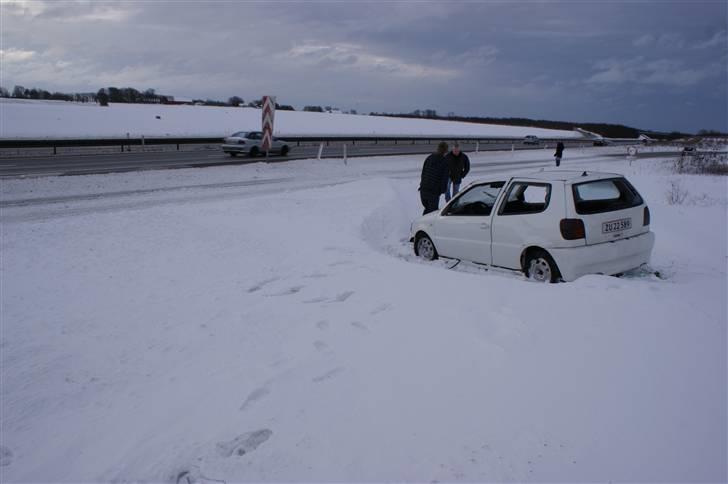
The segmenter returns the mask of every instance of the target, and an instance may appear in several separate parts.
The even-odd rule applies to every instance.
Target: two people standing
[[[435,153],[428,156],[423,165],[419,190],[422,204],[424,208],[423,215],[438,210],[440,195],[444,193],[447,202],[458,192],[463,179],[468,173],[470,169],[469,157],[460,151],[459,143],[454,142],[452,152],[448,153],[448,145],[444,142],[440,142]]]

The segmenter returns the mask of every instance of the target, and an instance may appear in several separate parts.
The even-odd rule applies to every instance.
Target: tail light
[[[560,229],[562,237],[566,240],[576,240],[585,238],[585,227],[583,221],[580,219],[562,219],[560,222]]]
[[[647,226],[650,225],[650,221],[651,219],[650,215],[650,211],[648,207],[646,206],[645,206],[643,214],[643,226]]]

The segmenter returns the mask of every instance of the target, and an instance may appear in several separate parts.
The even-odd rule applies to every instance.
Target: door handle
[[[481,229],[489,229],[490,227],[491,226],[487,223],[481,223],[480,226]]]

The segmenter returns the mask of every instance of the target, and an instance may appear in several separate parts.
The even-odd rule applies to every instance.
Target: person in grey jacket
[[[424,208],[423,215],[438,210],[440,194],[445,193],[449,177],[448,174],[448,166],[445,157],[449,146],[444,142],[440,142],[435,153],[428,156],[423,164],[419,189],[421,201]]]
[[[447,186],[445,193],[445,198],[447,202],[458,193],[463,179],[469,172],[470,168],[470,164],[468,156],[460,150],[459,142],[454,142],[452,150],[446,157],[448,165],[449,176]]]

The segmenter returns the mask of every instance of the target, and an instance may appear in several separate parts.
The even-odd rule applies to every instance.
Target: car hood
[[[431,212],[418,218],[415,220],[415,224],[424,223],[426,223],[432,221],[436,218],[437,218],[440,212],[440,210],[436,210],[438,211]]]

